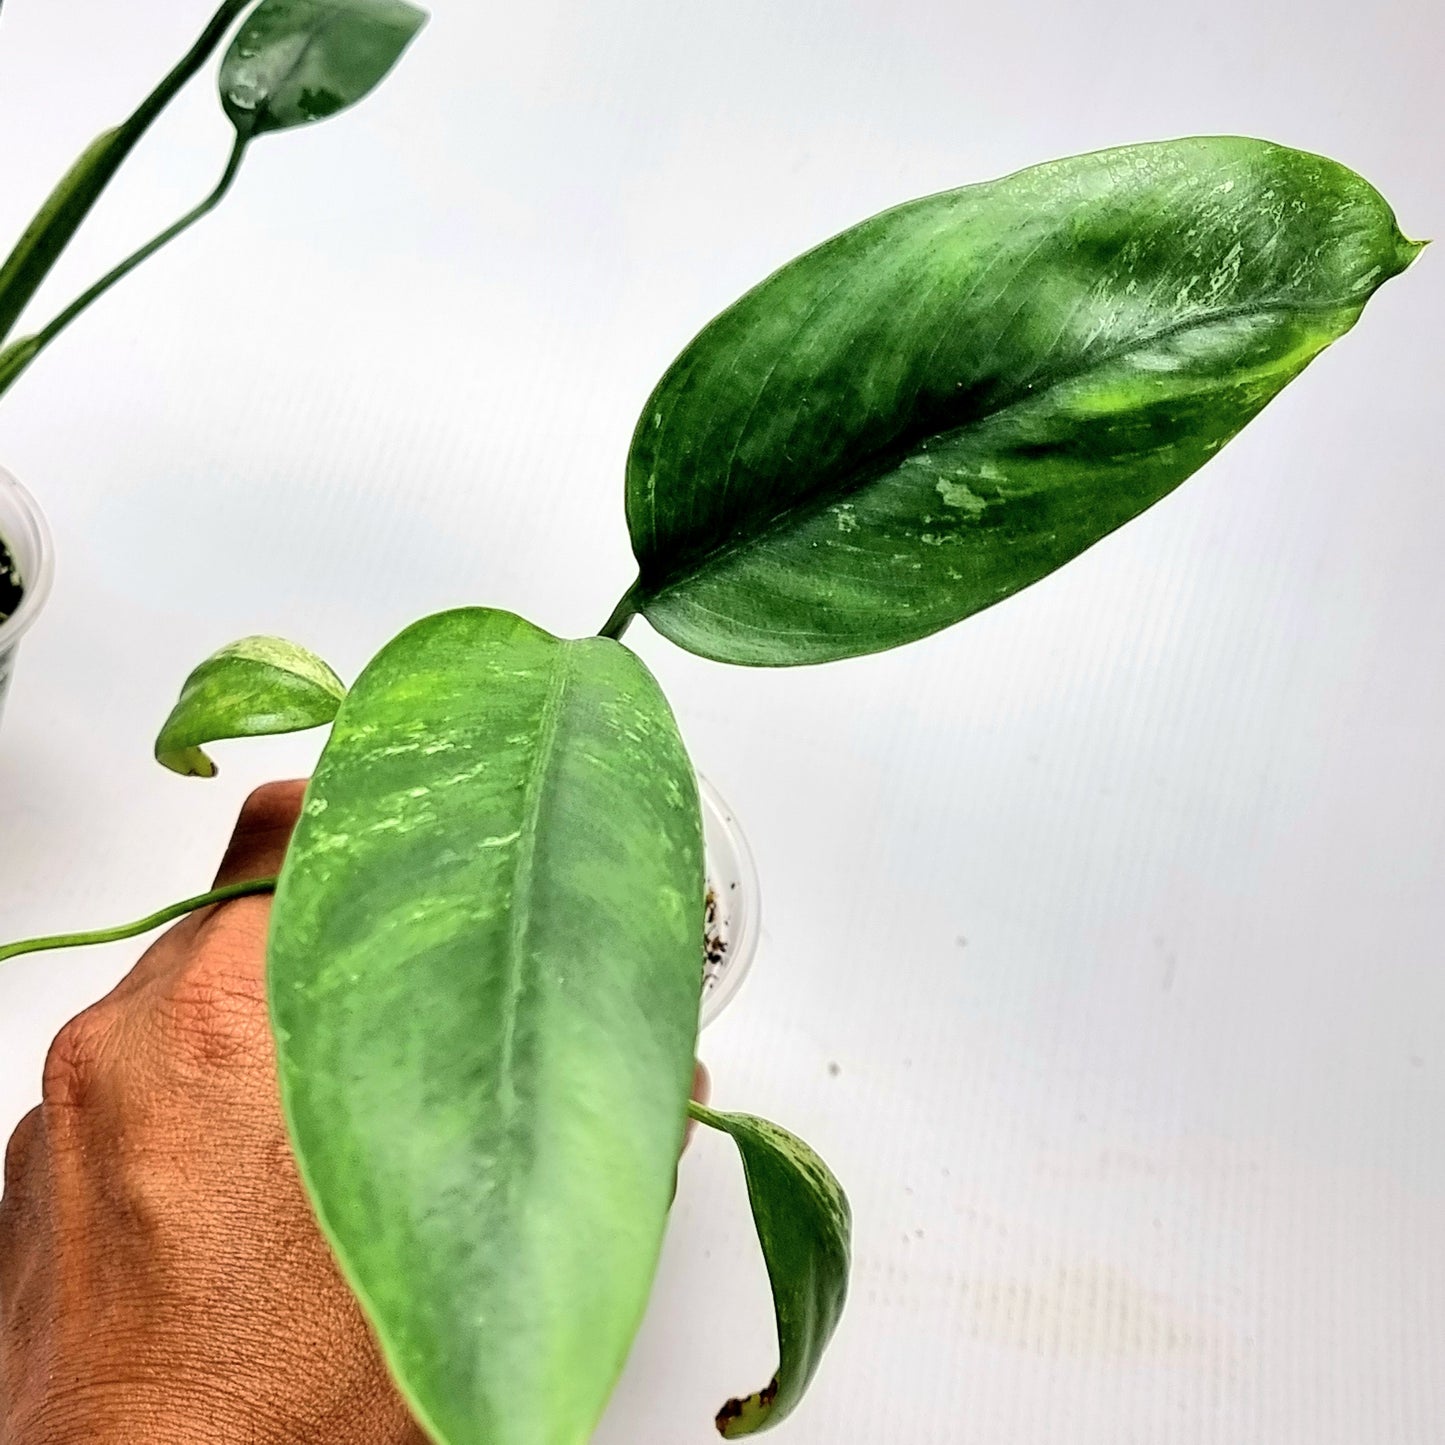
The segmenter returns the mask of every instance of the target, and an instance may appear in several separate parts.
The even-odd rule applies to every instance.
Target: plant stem
[[[274,877],[218,887],[206,893],[171,905],[138,921],[103,930],[37,938],[0,946],[0,963],[31,953],[119,941],[150,932],[201,908],[234,899],[273,891],[278,880]]]
[[[124,161],[155,120],[202,67],[252,0],[224,0],[194,45],[126,121],[93,142],[51,193],[0,269],[0,340],[8,336],[20,315]]]
[[[6,391],[40,353],[72,322],[102,295],[145,261],[215,209],[231,188],[251,137],[246,133],[238,133],[226,168],[216,187],[199,205],[118,265],[88,289],[34,336],[22,337],[0,351],[0,396]]]
[[[638,614],[641,590],[640,578],[622,597],[610,616],[597,635],[620,641],[634,617]],[[3,369],[3,357],[0,357],[0,369]]]

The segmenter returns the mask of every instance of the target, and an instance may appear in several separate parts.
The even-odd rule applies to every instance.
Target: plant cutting
[[[210,776],[215,742],[312,727],[330,727],[282,872],[225,891],[274,891],[267,979],[284,1107],[296,1158],[321,1226],[420,1425],[444,1445],[582,1445],[600,1416],[638,1326],[658,1257],[687,1116],[730,1136],[740,1151],[777,1317],[778,1371],[763,1387],[724,1404],[716,1428],[731,1439],[776,1426],[798,1406],[838,1321],[847,1291],[851,1220],[842,1187],[812,1149],[774,1123],[689,1103],[702,971],[705,879],[697,776],[660,686],[622,639],[638,616],[684,649],[725,664],[784,667],[853,658],[925,637],[1003,600],[1063,565],[1178,487],[1358,319],[1372,293],[1418,255],[1372,186],[1333,161],[1252,139],[1210,136],[1092,153],[912,202],[865,221],[782,268],[701,331],[644,405],[627,460],[624,501],[639,576],[594,637],[560,639],[507,612],[479,605],[421,619],[386,644],[351,687],[294,642],[252,637],[224,648],[193,671],[155,742],[158,761],[183,775]],[[221,896],[213,892],[121,929],[11,944],[0,957],[136,933]]]
[[[45,201],[0,268],[0,398],[56,338],[118,282],[216,208],[230,190],[254,141],[265,134],[296,128],[329,116],[359,101],[384,78],[425,21],[425,12],[398,0],[225,0],[192,47],[126,121],[100,135],[82,154]],[[234,135],[229,157],[214,189],[183,217],[130,255],[34,332],[13,337],[27,307],[115,175],[148,130],[223,43],[244,15],[218,71],[219,94]],[[42,603],[50,566],[50,544],[37,506],[7,473],[0,476],[0,705],[20,634]]]

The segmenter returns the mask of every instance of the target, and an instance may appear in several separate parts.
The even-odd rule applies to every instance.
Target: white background
[[[1373,301],[1364,322],[1183,491],[1052,579],[948,634],[880,658],[789,674],[716,669],[637,629],[636,643],[673,697],[695,757],[738,809],[764,872],[767,928],[757,973],[704,1045],[721,1103],[774,1115],[816,1143],[850,1187],[858,1221],[854,1297],[835,1347],[787,1440],[925,1445],[1437,1445],[1445,1436],[1445,808],[1440,336],[1445,327],[1445,258],[1435,251]],[[313,738],[226,747],[212,786],[164,776],[148,759],[153,733],[188,668],[220,643],[256,631],[293,635],[350,675],[405,621],[464,601],[506,605],[561,633],[595,630],[631,577],[620,478],[630,430],[653,381],[701,323],[781,261],[886,204],[1081,149],[1200,131],[1254,133],[1334,155],[1378,183],[1413,236],[1445,231],[1440,11],[1426,0],[959,5],[933,0],[541,0],[522,6],[436,0],[436,21],[382,92],[352,115],[259,145],[224,210],[77,325],[0,408],[0,457],[44,500],[60,542],[57,593],[23,650],[0,746],[0,934],[111,923],[206,885],[234,811],[251,784],[308,766]],[[612,1445],[703,1445],[724,1396],[763,1383],[773,1360],[766,1291],[730,1146],[706,1140],[689,1156],[653,1308],[599,1441]],[[9,0],[0,27],[0,224],[14,233],[82,144],[125,111],[201,27],[207,0]],[[100,209],[39,309],[47,312],[209,189],[228,135],[203,82],[157,131]],[[32,1103],[47,1039],[137,956],[135,945],[17,962],[0,976],[0,1127]]]

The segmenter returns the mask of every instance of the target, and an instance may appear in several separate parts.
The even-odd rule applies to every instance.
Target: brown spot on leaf
[[[758,1393],[745,1399],[734,1398],[728,1401],[717,1414],[715,1421],[718,1432],[726,1438],[734,1438],[738,1435],[752,1433],[752,1429],[768,1414],[779,1392],[779,1379],[775,1375],[766,1388]],[[740,1423],[749,1427],[743,1430],[735,1429]]]

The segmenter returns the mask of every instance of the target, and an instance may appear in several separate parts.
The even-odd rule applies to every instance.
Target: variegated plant
[[[271,638],[234,644],[197,668],[159,737],[160,761],[189,774],[214,771],[201,748],[218,739],[331,723],[331,731],[277,888],[268,954],[272,1008],[290,1134],[319,1218],[420,1423],[444,1445],[583,1445],[602,1411],[642,1314],[662,1238],[685,1121],[697,1027],[703,891],[700,813],[693,770],[662,692],[621,636],[637,613],[683,648],[724,662],[776,666],[821,662],[893,647],[946,627],[1043,577],[1164,496],[1196,470],[1357,319],[1371,294],[1417,255],[1377,191],[1337,163],[1250,139],[1202,138],[1089,154],[904,205],[858,226],[785,267],[710,324],[673,365],[643,410],[628,461],[625,504],[640,576],[595,638],[562,641],[505,612],[476,607],[426,618],[386,645],[349,692],[309,653]],[[732,1136],[740,1149],[776,1304],[780,1369],[766,1388],[721,1409],[721,1434],[742,1437],[780,1422],[799,1402],[844,1306],[851,1225],[842,1189],[814,1153],[774,1124],[691,1106],[693,1117]]]

